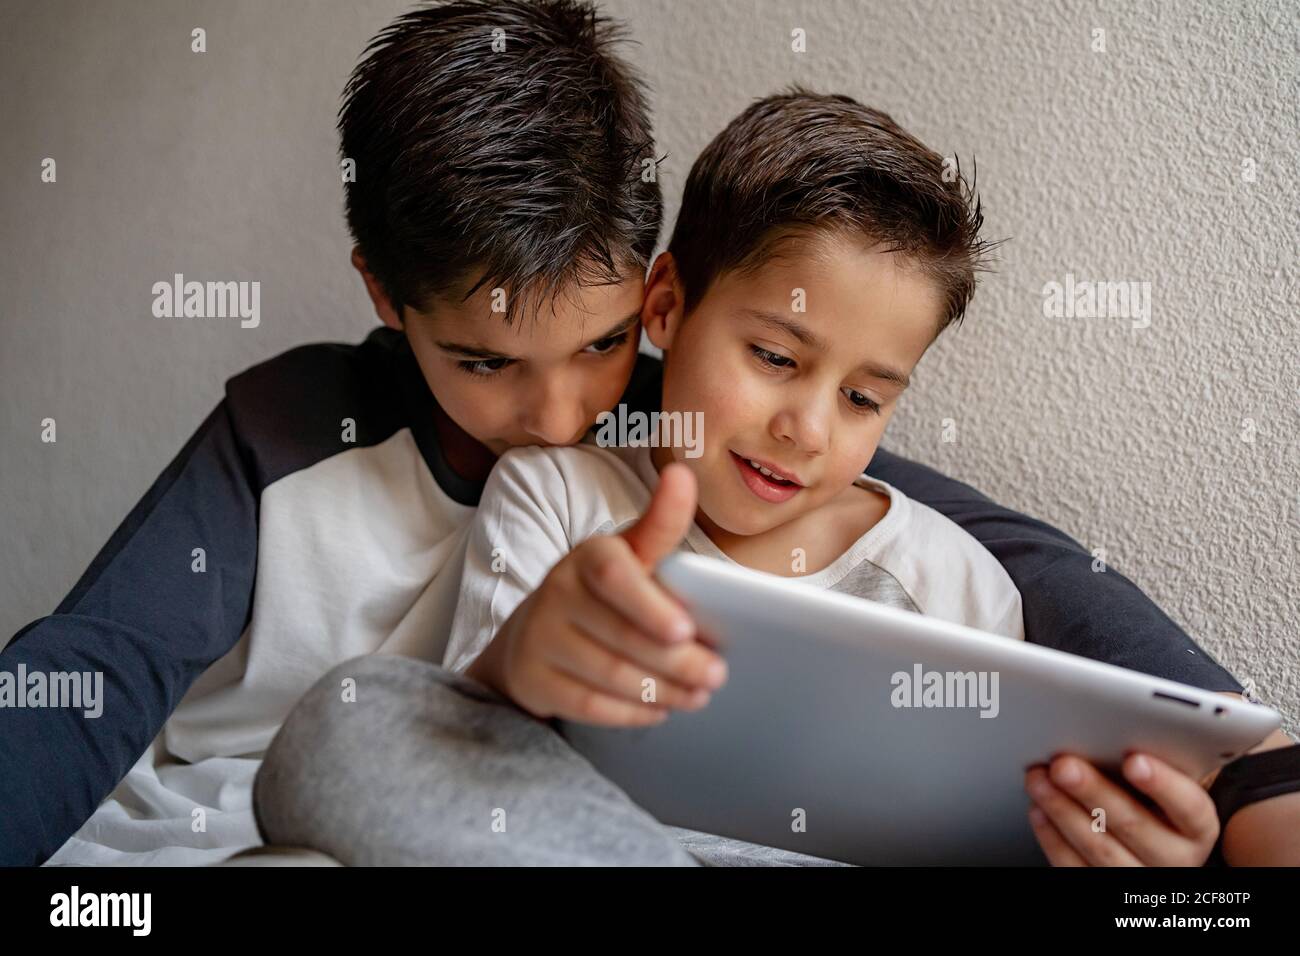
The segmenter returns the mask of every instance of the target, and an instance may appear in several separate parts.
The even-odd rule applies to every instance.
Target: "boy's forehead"
[[[467,299],[455,296],[435,297],[421,316],[442,345],[466,346],[512,355],[521,351],[562,350],[576,343],[585,344],[628,328],[639,320],[644,288],[641,275],[627,275],[621,282],[583,285],[575,282],[560,288],[528,292],[512,305],[509,290],[485,284]]]
[[[894,318],[935,332],[945,304],[940,284],[903,253],[848,243],[837,243],[789,250],[751,271],[731,273],[726,279],[727,297],[752,312],[784,312],[816,321],[850,316],[869,324]]]
[[[937,296],[939,292],[938,284],[931,281],[914,258],[880,243],[827,234],[804,238],[792,237],[771,247],[771,252],[758,266],[738,273],[739,278],[793,288],[805,280],[809,283],[858,283],[877,291],[888,288],[896,291],[901,287],[911,295],[926,287]]]
[[[857,353],[889,354],[889,367],[901,373],[900,386],[935,337],[944,303],[941,286],[903,255],[880,248],[850,243],[826,243],[787,249],[756,269],[729,274],[720,282],[723,304],[732,319],[783,331],[803,344],[848,360],[865,358]]]

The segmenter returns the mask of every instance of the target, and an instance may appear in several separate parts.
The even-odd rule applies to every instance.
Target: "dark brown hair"
[[[513,320],[517,301],[577,284],[613,283],[631,265],[644,270],[655,247],[662,217],[660,189],[655,177],[643,177],[644,159],[653,157],[652,130],[638,77],[613,53],[622,29],[577,0],[452,0],[403,14],[372,40],[348,82],[339,115],[342,157],[355,160],[356,180],[345,187],[349,228],[371,271],[399,309],[406,304],[420,309],[431,294],[463,293],[466,298],[485,284],[509,289],[507,321]]]
[[[843,95],[820,95],[797,89],[757,101],[732,121],[705,149],[691,169],[669,247],[684,287],[687,313],[694,308],[715,280],[728,271],[752,271],[771,259],[784,241],[825,231],[860,237],[906,255],[940,284],[946,305],[936,332],[961,319],[974,292],[976,271],[987,271],[986,259],[994,245],[977,237],[983,220],[980,201],[954,160],[945,176],[945,159],[897,125],[889,116]]]

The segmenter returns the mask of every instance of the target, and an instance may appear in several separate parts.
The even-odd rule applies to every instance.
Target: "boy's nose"
[[[586,422],[584,408],[571,394],[566,397],[556,389],[544,389],[533,395],[524,408],[520,423],[523,430],[540,445],[565,445],[574,443],[581,438],[590,422]]]
[[[780,411],[772,420],[772,435],[779,440],[793,444],[800,452],[811,457],[816,457],[825,454],[829,447],[829,422],[825,412],[814,403],[810,403]]]
[[[586,431],[577,424],[569,425],[567,418],[562,421],[553,422],[549,419],[539,424],[533,425],[526,424],[523,429],[540,445],[569,445],[574,444],[580,440]]]

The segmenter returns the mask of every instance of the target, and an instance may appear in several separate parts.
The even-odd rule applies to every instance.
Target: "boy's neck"
[[[435,401],[433,405],[434,424],[442,454],[451,470],[462,479],[475,482],[485,482],[498,457],[491,450],[464,431]]]

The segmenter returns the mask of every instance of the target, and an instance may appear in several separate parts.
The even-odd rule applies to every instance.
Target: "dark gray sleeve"
[[[1002,507],[970,486],[928,467],[879,449],[866,473],[898,488],[905,494],[942,513],[978,540],[1003,566],[1021,594],[1027,641],[1208,690],[1241,692],[1241,684],[1198,645],[1135,585],[1111,566],[1103,573],[1093,572],[1093,556],[1069,536],[1046,523]]]
[[[236,644],[250,614],[257,556],[257,501],[223,400],[135,506],[54,613],[25,626],[0,652],[0,673],[102,673],[101,714],[87,717],[85,707],[0,707],[0,865],[40,865],[82,825],[142,755],[196,677]],[[204,548],[206,571],[193,572],[193,549]]]

